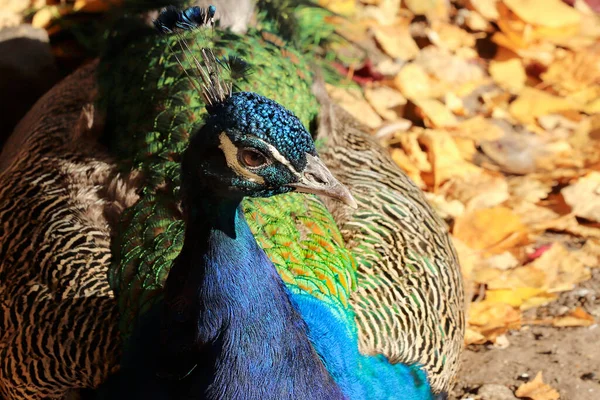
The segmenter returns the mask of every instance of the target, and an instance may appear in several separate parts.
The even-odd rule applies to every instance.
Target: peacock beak
[[[307,154],[307,165],[301,173],[301,181],[288,185],[294,188],[296,192],[309,193],[326,196],[338,200],[355,209],[357,208],[357,204],[349,190],[336,179],[329,170],[319,158],[313,155]]]

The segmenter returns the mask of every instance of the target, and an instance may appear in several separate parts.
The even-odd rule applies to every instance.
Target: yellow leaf
[[[500,138],[504,135],[503,131],[500,127],[481,115],[478,115],[474,117],[463,121],[458,124],[456,128],[461,137],[466,137],[471,139],[478,143],[485,140],[495,140]]]
[[[458,121],[454,115],[444,104],[437,100],[433,99],[414,99],[413,101],[417,107],[421,110],[426,126],[433,128],[453,127],[457,125]]]
[[[32,26],[39,28],[45,28],[50,25],[51,21],[61,15],[60,6],[48,6],[42,8],[34,14],[32,21]]]
[[[519,97],[509,105],[509,111],[520,123],[529,124],[534,123],[537,117],[561,111],[577,109],[577,106],[571,102],[563,98],[555,96],[540,90],[528,87],[525,87],[520,93]]]
[[[515,58],[505,61],[491,61],[489,67],[489,72],[495,82],[501,87],[513,93],[517,93],[524,87],[527,77],[521,60],[517,58]]]
[[[532,381],[523,384],[516,390],[515,395],[520,398],[528,398],[532,400],[558,400],[560,397],[559,393],[554,389],[548,385],[543,382],[542,372],[540,371]]]
[[[368,127],[373,128],[379,127],[383,121],[364,98],[361,91],[357,89],[346,89],[340,88],[327,84],[326,87],[328,93],[334,101],[352,115],[359,121]]]
[[[524,21],[531,24],[552,28],[559,28],[571,25],[575,25],[579,23],[582,15],[574,8],[570,7],[560,0],[503,0],[504,4],[520,18]]]
[[[555,292],[571,290],[579,283],[591,278],[591,271],[581,262],[576,253],[568,250],[560,243],[553,243],[551,247],[538,258],[533,261],[529,266],[544,272],[546,276],[546,280],[544,288],[551,292]]]
[[[572,209],[576,216],[598,222],[600,222],[600,173],[596,172],[593,172],[581,178],[575,183],[563,188],[561,192],[565,201]]]
[[[370,103],[380,116],[387,120],[392,121],[400,119],[403,113],[403,108],[407,101],[405,97],[399,92],[387,86],[382,86],[378,87],[365,89],[365,98]]]
[[[104,12],[108,10],[112,7],[120,4],[122,0],[76,0],[73,6],[73,11],[78,12],[89,12],[93,13],[100,12]]]
[[[498,19],[499,15],[497,8],[497,4],[499,0],[470,0],[471,6],[485,18],[489,20],[494,21]]]
[[[538,288],[524,287],[522,288],[493,290],[486,291],[486,299],[491,302],[505,303],[514,307],[520,307],[524,301],[528,299],[536,296],[544,292],[544,291]]]
[[[383,50],[391,57],[405,60],[413,60],[418,54],[420,50],[410,34],[408,25],[402,24],[403,25],[381,26],[374,28],[374,34],[377,41]]]
[[[594,317],[589,314],[581,307],[577,307],[577,308],[568,313],[567,315],[555,318],[553,321],[553,326],[560,327],[578,327],[582,326],[584,327],[594,325],[595,321]]]
[[[431,89],[431,79],[422,67],[414,63],[407,63],[400,71],[394,79],[394,84],[401,92],[405,96],[412,99],[429,97]]]
[[[416,15],[426,15],[430,21],[439,18],[447,18],[448,8],[448,3],[444,0],[403,0],[403,4],[411,11]]]
[[[483,250],[496,245],[511,235],[524,233],[526,229],[516,214],[508,208],[499,206],[493,208],[477,210],[469,213],[465,213],[456,220],[454,225],[453,234],[464,242],[470,247],[474,249]]]
[[[424,130],[419,137],[419,143],[425,146],[433,169],[434,179],[434,185],[436,188],[444,182],[453,177],[475,175],[482,173],[480,168],[464,160],[459,150],[454,141],[448,132],[440,130]]]
[[[338,14],[342,15],[349,16],[355,13],[356,9],[356,2],[353,0],[319,0],[318,4]]]
[[[467,328],[465,332],[465,337],[464,341],[465,345],[476,344],[482,344],[486,343],[487,340],[485,336],[478,332],[474,330]]]
[[[405,152],[397,148],[393,148],[391,154],[391,156],[394,162],[412,179],[415,184],[421,188],[425,188],[426,184],[421,177],[421,172],[411,161]]]
[[[468,319],[471,329],[479,333],[484,336],[489,340],[494,341],[495,338],[511,329],[515,329],[520,328],[521,320],[521,313],[509,305],[502,303],[494,303],[484,300],[485,301],[472,303],[468,313]]]

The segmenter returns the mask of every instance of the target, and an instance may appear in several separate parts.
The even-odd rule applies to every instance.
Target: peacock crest
[[[250,65],[239,57],[232,55],[220,58],[216,56],[213,49],[199,46],[197,36],[190,38],[186,37],[185,33],[210,26],[212,35],[214,32],[216,7],[211,5],[205,8],[196,6],[183,10],[179,10],[172,6],[165,8],[153,22],[157,31],[162,34],[175,34],[178,38],[176,46],[179,46],[184,58],[179,57],[170,44],[171,50],[194,88],[205,100],[208,112],[216,106],[225,102],[233,94],[235,80],[243,79],[250,71]]]

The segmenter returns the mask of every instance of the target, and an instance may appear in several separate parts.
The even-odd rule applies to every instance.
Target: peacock
[[[264,142],[259,152],[247,155],[249,164],[278,153],[281,165],[290,156],[290,144],[278,140],[289,136],[298,148],[312,149],[304,127],[313,127],[321,160],[309,157],[322,173],[327,167],[354,194],[357,209],[298,193],[256,192],[241,179],[246,195],[270,196],[265,198],[248,198],[241,203],[244,216],[230,206],[229,223],[237,227],[245,218],[256,241],[271,260],[285,285],[277,305],[302,316],[293,342],[302,347],[311,372],[297,378],[313,380],[304,390],[312,388],[316,379],[323,379],[323,395],[371,398],[425,398],[447,390],[456,371],[464,327],[462,288],[455,254],[445,228],[421,194],[356,122],[330,101],[315,80],[309,64],[312,53],[285,28],[301,29],[303,21],[326,17],[326,11],[311,6],[299,7],[268,1],[258,3],[258,26],[241,35],[213,27],[212,34],[196,29],[162,36],[136,18],[123,19],[110,31],[109,46],[100,61],[84,67],[43,97],[16,130],[0,157],[1,188],[0,281],[1,286],[0,391],[6,398],[63,397],[72,389],[97,387],[119,368],[121,343],[125,343],[121,373],[109,380],[106,390],[122,387],[122,380],[141,357],[152,357],[155,330],[140,327],[156,325],[165,303],[172,304],[171,325],[161,330],[163,335],[184,335],[157,366],[161,378],[177,383],[205,372],[208,364],[198,367],[185,346],[189,316],[180,301],[182,292],[191,288],[176,278],[163,289],[173,265],[203,249],[199,245],[184,253],[193,212],[186,205],[186,195],[216,191],[219,185],[201,186],[202,180],[185,180],[180,170],[203,159],[192,151],[197,135],[212,120],[226,127],[257,116],[243,112],[257,102],[279,112],[264,114],[267,121],[281,114],[297,128]],[[199,90],[195,56],[229,76],[222,84],[210,85],[226,92],[225,100]],[[169,10],[158,21],[190,22],[212,20],[212,9]],[[223,103],[230,104],[234,121],[218,115]],[[245,246],[261,254],[244,232]],[[362,376],[348,375],[347,370],[362,370]],[[233,150],[229,142],[220,146]]]

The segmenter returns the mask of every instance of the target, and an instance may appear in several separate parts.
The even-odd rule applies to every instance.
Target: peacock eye
[[[267,158],[260,152],[254,149],[246,148],[240,150],[239,155],[240,162],[246,167],[251,168],[258,168],[263,166],[267,164],[268,162]]]

